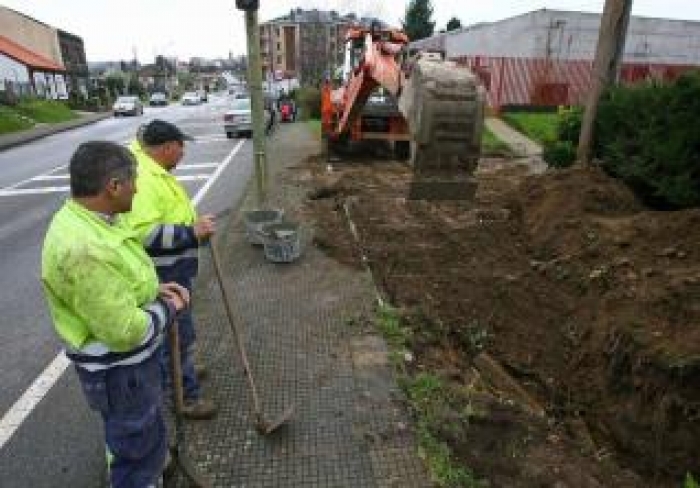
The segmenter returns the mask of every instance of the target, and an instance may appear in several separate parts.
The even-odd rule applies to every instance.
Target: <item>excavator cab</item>
[[[404,35],[390,30],[383,30],[376,27],[371,29],[363,28],[351,28],[346,35],[343,64],[340,79],[340,86],[334,91],[330,85],[325,86],[322,103],[322,124],[324,135],[331,149],[336,151],[350,140],[354,141],[367,140],[387,141],[393,145],[397,159],[406,160],[410,153],[410,138],[405,120],[398,108],[396,95],[380,81],[366,75],[365,69],[369,66],[368,56],[372,55],[375,43],[393,43],[398,40],[391,51],[382,52],[382,62],[386,64],[384,71],[388,74],[393,73],[396,82],[400,69],[400,64],[407,40]],[[342,130],[336,130],[340,124],[344,124]]]

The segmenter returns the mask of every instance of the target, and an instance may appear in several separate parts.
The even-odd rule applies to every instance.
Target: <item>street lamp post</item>
[[[255,170],[258,208],[262,208],[266,201],[267,195],[267,163],[265,153],[264,127],[263,113],[262,68],[260,54],[260,40],[257,11],[259,2],[255,0],[236,0],[236,7],[245,12],[245,19],[247,39],[248,67],[248,85],[251,98],[251,110],[253,129],[254,163]]]

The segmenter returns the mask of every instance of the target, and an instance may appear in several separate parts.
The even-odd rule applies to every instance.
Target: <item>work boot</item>
[[[214,402],[205,398],[200,398],[195,400],[190,400],[186,399],[182,412],[183,416],[188,419],[195,420],[205,420],[213,418],[216,414],[218,409]]]

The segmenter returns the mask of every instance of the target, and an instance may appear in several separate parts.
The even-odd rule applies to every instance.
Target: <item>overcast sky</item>
[[[1,0],[1,4],[83,38],[88,61],[132,59],[134,50],[142,63],[152,62],[155,53],[187,59],[193,56],[212,58],[245,53],[245,28],[242,13],[236,10],[233,0]],[[463,25],[496,20],[542,8],[601,12],[605,0],[440,0],[432,0],[436,30],[443,28],[452,16],[458,17]],[[259,20],[262,22],[289,12],[293,8],[337,10],[341,13],[355,12],[359,15],[373,15],[397,27],[409,0],[260,0]],[[632,14],[651,17],[665,17],[690,20],[700,20],[700,0],[634,0]]]

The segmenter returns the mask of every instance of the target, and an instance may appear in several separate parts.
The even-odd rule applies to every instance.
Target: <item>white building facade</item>
[[[591,69],[596,50],[601,14],[542,9],[496,22],[478,24],[412,43],[411,48],[443,50],[448,58],[461,62],[475,70],[487,87],[489,104],[494,107],[511,104],[553,105],[583,103],[590,84]],[[700,22],[655,18],[631,17],[623,55],[622,82],[634,82],[646,78],[673,79],[683,72],[700,65]]]

